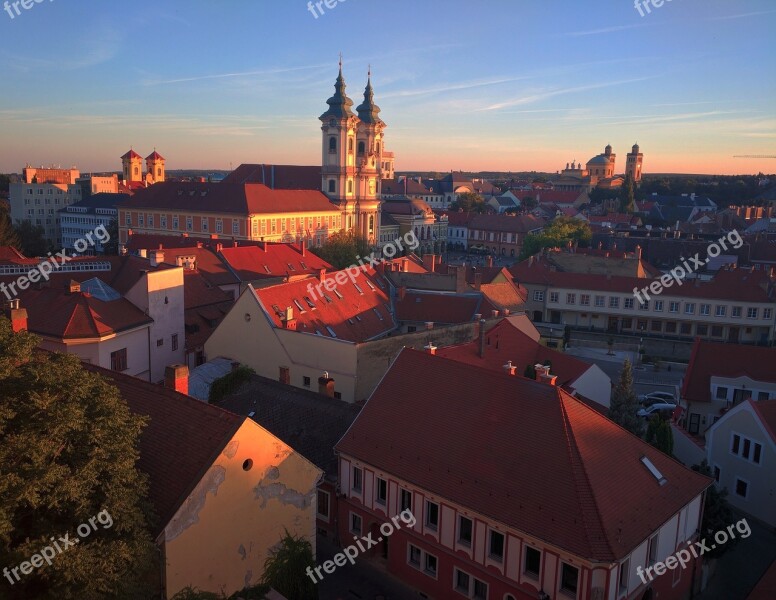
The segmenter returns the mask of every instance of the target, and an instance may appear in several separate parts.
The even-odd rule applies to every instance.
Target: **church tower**
[[[165,182],[165,160],[155,149],[154,152],[146,158],[146,179],[149,184]]]
[[[356,141],[357,193],[358,234],[375,244],[377,234],[380,202],[379,197],[381,180],[380,173],[383,151],[383,131],[386,125],[379,117],[380,109],[374,102],[374,93],[371,82],[371,68],[364,94],[364,102],[356,109],[360,121]]]
[[[143,182],[142,169],[142,157],[132,149],[121,157],[122,163],[123,179],[128,183],[139,182]]]
[[[626,176],[630,174],[634,183],[635,184],[639,184],[642,177],[642,171],[643,155],[640,151],[638,144],[634,144],[631,152],[627,154],[626,165]]]

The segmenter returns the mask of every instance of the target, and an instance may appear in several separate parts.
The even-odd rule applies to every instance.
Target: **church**
[[[612,189],[621,187],[624,182],[625,177],[615,174],[616,164],[616,156],[610,144],[605,147],[604,152],[593,157],[583,166],[581,162],[571,161],[551,182],[555,190],[582,192],[589,192],[594,188]],[[636,186],[641,182],[643,157],[638,144],[634,144],[631,151],[626,157],[626,163],[625,176],[630,175]]]

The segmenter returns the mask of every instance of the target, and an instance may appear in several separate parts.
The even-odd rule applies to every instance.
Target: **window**
[[[720,317],[724,317],[726,314],[726,306],[717,305],[716,307],[715,316]]]
[[[771,319],[772,317],[772,309],[770,308],[764,308],[763,311],[763,319]]]
[[[337,147],[337,141],[336,137],[330,137],[329,140],[329,153],[336,153]]]
[[[756,464],[760,464],[762,448],[761,444],[738,434],[733,434],[731,448],[731,453]]]
[[[567,296],[567,301],[566,299],[567,304],[571,304],[572,305],[576,303],[576,294],[574,293],[568,293]]]
[[[189,232],[193,230],[193,219],[191,216],[187,216],[186,219],[186,228]]]
[[[723,387],[719,386],[721,387],[717,387],[715,395],[716,399],[726,400],[727,398],[728,392],[728,388],[727,387]]]
[[[474,586],[473,592],[471,598],[478,600],[483,600],[487,599],[488,587],[486,583],[475,578],[474,581]]]
[[[412,495],[410,491],[403,489],[402,488],[400,498],[400,511],[408,510],[412,511]]]
[[[240,233],[240,225],[239,220],[233,218],[232,223],[232,234],[237,235],[241,234]]]
[[[577,568],[562,562],[560,589],[564,592],[570,593],[576,596],[578,587],[579,570]]]
[[[127,360],[127,350],[128,349],[125,348],[112,352],[110,356],[111,364],[111,370],[118,371],[124,371],[128,369]]]
[[[620,566],[619,576],[618,580],[619,586],[619,593],[623,594],[627,592],[630,567],[630,560],[626,559]]]
[[[711,336],[714,337],[722,337],[723,335],[723,327],[721,326],[712,326],[711,332]]]
[[[738,306],[733,306],[735,307],[732,307],[731,317],[736,318],[740,318],[742,314],[742,307]]]
[[[762,392],[758,392],[758,396],[757,399],[758,401],[767,400],[769,399],[769,394],[768,392],[764,392],[760,391]]]
[[[125,224],[129,226],[130,225],[132,224],[131,214],[128,212],[127,211],[125,218]]]
[[[303,386],[309,388],[311,384],[311,378],[307,376],[303,376]]]
[[[627,309],[633,309],[634,307],[634,299],[632,298],[626,298],[624,301],[624,308]]]
[[[590,304],[590,295],[588,294],[581,294],[580,297],[580,304],[584,306],[589,306]]]
[[[358,144],[357,149],[358,147],[357,154],[362,156],[365,152],[365,142],[359,140]]]
[[[639,302],[639,310],[649,310],[650,304],[651,303],[647,300],[646,300],[642,302]]]
[[[491,530],[490,532],[489,549],[489,555],[491,559],[501,562],[503,560],[504,544],[504,535],[499,532]]]
[[[758,309],[756,308],[747,308],[747,318],[752,319],[757,319],[758,317]]]
[[[178,349],[178,334],[172,334],[171,337],[171,347],[172,351],[177,351]]]
[[[674,313],[678,313],[679,311],[679,302],[673,301],[672,300],[669,304],[669,312]]]
[[[387,480],[377,477],[376,480],[376,503],[383,505],[386,505],[387,499]]]
[[[684,322],[680,324],[680,334],[685,335],[690,335],[691,333],[692,328],[692,324],[690,323]]]
[[[541,552],[537,549],[526,545],[525,550],[523,569],[526,574],[531,575],[538,578],[540,573],[541,559]]]
[[[743,498],[746,498],[748,493],[748,482],[737,478],[735,486],[735,494]]]
[[[439,505],[436,503],[430,501],[426,501],[426,510],[425,523],[427,527],[431,529],[436,530],[438,526],[439,514]]]
[[[437,570],[437,557],[429,554],[425,554],[424,569],[426,573],[436,578]]]
[[[614,296],[609,298],[609,307],[612,308],[619,308],[619,297]]]
[[[550,292],[549,302],[554,303],[558,303],[559,301],[559,293],[557,292]]]
[[[699,336],[707,336],[708,332],[708,326],[704,324],[705,325],[698,324],[696,327],[696,334]]]
[[[328,519],[330,510],[329,505],[329,493],[318,489],[317,496],[317,515]]]
[[[733,436],[732,442],[731,453],[738,455],[740,446],[741,438],[739,435],[735,434]]]
[[[539,302],[543,302],[544,300],[544,291],[534,291],[533,298],[533,300]]]
[[[351,532],[355,534],[360,535],[362,531],[362,519],[360,515],[351,512],[350,524],[350,528]]]
[[[408,544],[408,563],[416,568],[420,569],[422,553],[421,549],[417,547],[412,544]]]
[[[173,229],[175,230],[179,229],[179,217],[177,216],[173,216]]]
[[[328,181],[328,192],[331,193],[335,193],[336,191],[336,181],[332,179]]]
[[[352,490],[360,493],[362,490],[362,469],[357,467],[353,467],[353,479],[352,486]]]
[[[710,305],[708,304],[701,304],[700,307],[700,315],[705,316],[709,316],[710,314]]]
[[[665,332],[668,333],[675,333],[677,329],[677,323],[673,321],[668,321],[670,322],[666,322],[665,328]]]
[[[455,568],[455,586],[456,590],[463,593],[468,596],[469,595],[470,581],[470,576],[464,572],[459,570],[460,569]]]
[[[605,305],[605,297],[603,296],[595,296],[595,306],[598,307],[604,307]]]
[[[685,303],[685,314],[694,314],[695,310],[695,304],[693,303]]]
[[[660,300],[656,300],[654,310],[657,312],[662,312],[663,310],[664,305],[664,301]]]
[[[657,561],[658,538],[658,534],[656,533],[649,538],[648,545],[648,554],[647,552],[648,560],[648,566],[654,565]]]
[[[459,516],[458,521],[458,542],[463,545],[471,546],[472,536],[472,520],[463,516]]]
[[[159,347],[163,346],[164,341],[163,338],[159,338],[158,340],[157,338],[156,346]]]

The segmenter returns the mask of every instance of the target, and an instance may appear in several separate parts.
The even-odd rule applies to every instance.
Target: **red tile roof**
[[[10,246],[0,246],[0,261],[9,262],[16,264],[35,264],[38,262],[33,259],[29,259],[18,250]]]
[[[251,246],[225,247],[221,250],[221,255],[233,272],[243,281],[280,277],[316,274],[322,269],[331,270],[331,265],[311,252],[296,245],[288,244],[274,243]]]
[[[531,214],[523,215],[512,215],[500,214],[496,215],[480,214],[475,216],[469,224],[469,229],[489,231],[524,233],[543,228],[547,221]]]
[[[147,157],[146,156],[146,160],[165,160],[156,150],[152,151],[154,152]]]
[[[404,348],[335,450],[458,504],[585,559],[607,562],[622,559],[711,484],[712,480],[694,472],[633,435],[557,387],[510,376]],[[666,478],[662,486],[640,460],[646,456]]]
[[[773,441],[776,442],[776,399],[756,401],[750,399],[749,401],[752,405],[755,411],[759,417],[763,425]]]
[[[582,194],[578,191],[541,190],[536,193],[535,196],[537,203],[550,203],[573,204]]]
[[[710,402],[711,386],[710,382],[712,376],[731,378],[747,376],[756,381],[776,383],[776,347],[765,347],[703,341],[696,337],[682,389],[682,397],[691,402]]]
[[[504,372],[503,366],[510,360],[516,368],[516,374],[522,376],[527,365],[543,364],[547,359],[552,363],[551,374],[558,376],[558,383],[565,387],[573,388],[573,382],[590,369],[591,365],[565,353],[551,349],[541,344],[518,327],[518,322],[523,321],[523,327],[533,327],[526,315],[516,315],[501,320],[485,334],[485,351],[483,357],[479,357],[479,339],[469,343],[437,349],[438,355],[446,358],[495,371]]]
[[[476,213],[456,212],[451,212],[442,213],[448,216],[448,226],[454,226],[461,227],[469,225],[476,215]]]
[[[315,288],[320,282],[318,278],[313,277],[255,290],[255,293],[266,313],[276,328],[283,328],[282,318],[287,307],[292,307],[297,332],[320,335],[356,343],[360,343],[385,334],[396,327],[389,309],[390,301],[386,292],[388,283],[372,269],[365,270],[359,269],[354,276],[355,283],[348,278],[344,284],[335,286],[335,291],[328,292],[322,284],[320,294]],[[325,279],[335,280],[337,274],[345,271],[325,273]],[[309,306],[305,297],[309,298],[315,308]]]
[[[303,190],[321,190],[322,182],[322,171],[320,166],[277,165],[259,164],[242,164],[224,178],[222,183],[232,184],[259,183],[274,189]]]
[[[407,291],[403,300],[397,297],[394,304],[397,320],[404,322],[431,322],[445,324],[472,322],[476,313],[482,313],[483,295],[478,293],[454,294],[450,293],[418,291]]]
[[[327,212],[339,212],[336,206],[319,190],[300,190],[272,189],[259,183],[248,183],[244,184],[220,182],[221,183],[165,181],[137,191],[130,199],[117,205],[119,209],[132,210],[142,208],[226,214],[252,215],[250,214],[310,212],[317,214]]]
[[[131,150],[127,152],[123,155],[121,157],[122,160],[128,158],[142,158],[139,154],[132,149]]]
[[[772,600],[776,595],[776,561],[774,561],[762,576],[746,598],[746,600]]]
[[[245,418],[182,394],[142,380],[88,364],[83,367],[108,379],[111,384],[115,385],[132,413],[148,417],[148,423],[140,435],[138,468],[149,476],[149,498],[159,518],[156,528],[156,534],[164,529],[180,506],[199,482],[244,422]]]

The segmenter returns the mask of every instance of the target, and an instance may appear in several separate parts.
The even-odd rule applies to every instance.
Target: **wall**
[[[322,475],[321,471],[306,459],[250,419],[246,420],[160,535],[167,563],[166,576],[166,597],[170,597],[188,585],[207,591],[230,594],[259,581],[264,571],[263,567],[270,550],[282,539],[285,529],[310,541],[315,552],[316,483]],[[251,469],[245,470],[246,460],[252,460]]]
[[[590,368],[576,380],[573,385],[575,390],[581,395],[606,407],[610,405],[612,386],[611,379],[597,365],[593,364]]]

